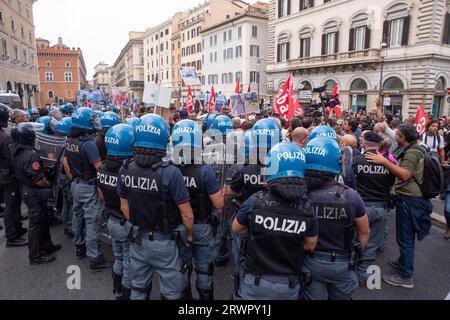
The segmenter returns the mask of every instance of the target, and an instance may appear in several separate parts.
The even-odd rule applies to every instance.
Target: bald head
[[[352,149],[356,149],[358,144],[357,139],[352,135],[345,135],[344,137],[343,135],[341,142],[342,140],[342,145],[345,146],[351,147]]]
[[[300,147],[304,147],[306,144],[307,139],[310,133],[308,130],[302,127],[299,127],[295,129],[292,134],[292,142],[298,146]]]

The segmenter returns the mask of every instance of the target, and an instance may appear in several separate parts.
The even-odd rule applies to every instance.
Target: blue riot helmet
[[[126,157],[133,157],[134,139],[134,129],[132,126],[125,124],[119,124],[109,129],[105,137],[105,144],[107,149],[107,153],[109,156]]]
[[[99,118],[100,119],[104,114],[105,113],[99,110],[98,110],[96,111],[95,112]]]
[[[337,142],[333,140],[326,137],[319,137],[309,142],[305,148],[304,147],[305,152],[307,165],[306,166],[307,170],[311,170],[336,174],[336,175],[341,173],[341,151]]]
[[[25,122],[26,123],[21,123],[11,131],[11,137],[14,143],[19,144],[21,144],[34,145],[35,141],[35,132],[32,124]]]
[[[72,118],[70,117],[65,117],[57,123],[56,130],[56,132],[66,136],[69,136],[71,130],[72,124]]]
[[[269,119],[262,119],[257,122],[253,127],[252,131],[253,139],[254,143],[257,148],[262,148],[270,150],[272,147],[281,142],[281,137],[282,139],[280,127],[273,121]]]
[[[62,112],[66,114],[70,114],[74,112],[74,107],[72,103],[67,103],[59,108],[61,112]]]
[[[319,137],[324,137],[332,139],[334,139],[337,143],[338,139],[336,132],[330,127],[325,125],[321,125],[321,126],[316,127],[311,133],[308,138],[308,142],[309,142]]]
[[[221,132],[223,136],[227,134],[227,131],[235,129],[234,128],[232,122],[232,121],[229,117],[224,115],[216,116],[213,122],[212,128]]]
[[[179,147],[193,147],[197,148],[202,149],[202,132],[200,126],[195,122],[191,120],[183,120],[174,125],[172,132],[172,140],[174,148]]]
[[[31,116],[36,115],[40,116],[39,115],[39,110],[36,108],[32,108],[28,110],[28,111]]]
[[[25,116],[28,122],[31,118],[31,113],[30,115],[29,111],[25,111]]]
[[[133,127],[133,128],[137,128],[135,127],[140,123],[140,119],[136,117],[132,117],[134,118],[130,118],[125,120],[125,124],[127,124]]]
[[[72,115],[72,125],[77,128],[96,131],[100,131],[102,128],[98,115],[91,109],[86,107],[84,107],[77,109]]]
[[[213,124],[214,120],[218,115],[216,114],[209,113],[206,117],[205,122],[205,126],[204,131],[210,130]]]
[[[47,116],[43,116],[45,117],[41,117],[37,118],[36,123],[41,124],[43,125],[42,130],[38,130],[43,133],[48,133],[49,128],[50,130],[50,125],[51,117]]]
[[[142,117],[140,122],[135,129],[135,147],[151,149],[156,149],[166,151],[167,147],[168,140],[170,132],[170,128],[168,124],[161,116],[154,114],[149,114]]]
[[[282,143],[273,147],[267,156],[268,160],[268,164],[266,173],[267,175],[267,182],[270,183],[278,179],[285,178],[295,177],[300,178],[304,178],[306,163],[305,155],[302,149],[294,144],[288,143]]]
[[[107,112],[100,116],[100,121],[103,129],[108,128],[110,128],[120,123],[120,119],[118,115],[113,112]]]

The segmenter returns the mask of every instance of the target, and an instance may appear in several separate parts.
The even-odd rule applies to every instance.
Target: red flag
[[[298,100],[295,100],[294,105],[294,116],[301,115],[305,114],[304,113],[304,109],[302,105],[300,104]]]
[[[332,91],[331,96],[332,98],[336,98],[339,99],[340,97],[340,91],[339,84],[336,84]]]
[[[240,94],[240,80],[238,76],[237,81],[235,91],[236,94]]]
[[[292,116],[294,112],[293,90],[292,89],[292,75],[288,79],[281,90],[279,91],[274,100],[273,107],[274,111],[284,118],[289,121]]]
[[[185,106],[186,106],[187,111],[190,113],[194,110],[194,102],[191,87],[189,86],[188,90],[188,94]]]
[[[247,92],[250,93],[252,92],[251,87],[251,85],[249,84]]]
[[[419,105],[415,118],[415,125],[416,129],[421,136],[426,130],[426,125],[429,120],[429,118],[424,109],[423,105]]]
[[[215,110],[216,106],[216,99],[215,95],[214,86],[212,86],[210,99],[208,107],[208,112],[211,113]]]

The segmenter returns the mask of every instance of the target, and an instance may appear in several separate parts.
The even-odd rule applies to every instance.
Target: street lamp
[[[388,47],[387,43],[383,42],[381,45],[380,52],[380,65],[381,69],[380,76],[379,95],[379,98],[382,99],[382,95],[383,79],[384,71],[385,57],[383,56],[381,51],[387,48]]]
[[[259,58],[257,62],[258,72],[258,91],[257,95],[258,99],[259,109],[261,109],[260,92],[260,84],[261,68],[261,61]]]

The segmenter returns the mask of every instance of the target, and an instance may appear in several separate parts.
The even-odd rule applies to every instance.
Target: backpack
[[[446,188],[445,183],[445,179],[444,174],[439,158],[432,152],[429,149],[422,146],[414,146],[410,149],[414,150],[418,150],[422,152],[424,156],[424,162],[423,183],[419,184],[415,176],[413,176],[414,181],[418,184],[422,192],[424,198],[429,199],[435,198],[441,194]]]

